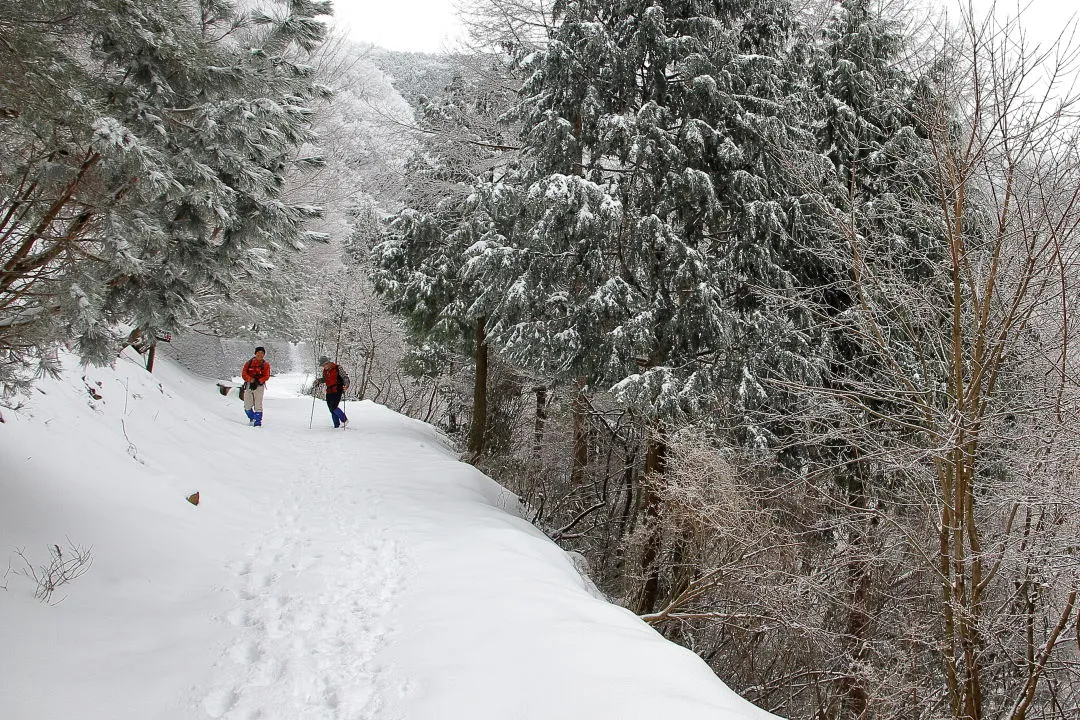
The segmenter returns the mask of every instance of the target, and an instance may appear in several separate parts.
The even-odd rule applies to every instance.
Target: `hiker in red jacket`
[[[315,385],[325,384],[326,388],[325,398],[335,428],[344,428],[348,423],[348,419],[343,410],[337,407],[349,385],[349,377],[343,368],[325,356],[319,358],[323,376],[315,381]]]
[[[255,356],[248,360],[243,367],[241,375],[246,385],[244,395],[245,412],[251,425],[258,427],[262,425],[263,409],[263,400],[265,385],[271,375],[271,366],[265,359],[265,347],[255,347]]]

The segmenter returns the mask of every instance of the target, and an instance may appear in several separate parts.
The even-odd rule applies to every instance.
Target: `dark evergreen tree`
[[[281,0],[265,11],[239,12],[230,1],[211,0],[189,3],[118,0],[14,2],[0,2],[0,144],[0,368],[0,381],[11,382],[33,358],[49,358],[49,350],[62,340],[72,341],[87,361],[108,361],[117,348],[117,323],[126,323],[146,338],[198,316],[203,302],[226,302],[245,277],[259,277],[275,253],[298,246],[315,208],[285,202],[281,194],[286,174],[314,159],[297,158],[298,148],[314,140],[309,127],[312,100],[326,93],[302,59],[321,42],[330,5],[322,0]]]
[[[792,168],[815,165],[810,136],[805,131],[794,28],[782,3],[732,3],[720,14],[713,3],[620,3],[570,2],[560,6],[563,19],[549,49],[535,59],[520,109],[526,153],[510,173],[479,188],[469,265],[480,289],[474,312],[491,318],[491,336],[507,354],[546,375],[586,378],[592,386],[616,386],[625,400],[658,420],[715,410],[717,395],[744,406],[763,392],[757,379],[769,369],[806,373],[807,346],[797,319],[770,311],[770,294],[805,284],[817,264],[801,239],[821,201],[796,183]]]
[[[558,28],[547,50],[533,58],[519,111],[525,148],[522,159],[505,175],[477,188],[470,225],[459,233],[470,236],[468,272],[479,292],[471,309],[474,316],[488,318],[492,343],[516,362],[547,376],[584,379],[591,387],[614,387],[620,400],[650,420],[653,440],[646,454],[646,475],[663,472],[664,430],[682,417],[740,418],[743,442],[766,447],[773,429],[748,422],[750,411],[774,402],[763,382],[772,376],[809,378],[818,371],[806,313],[786,310],[775,299],[824,280],[826,272],[814,252],[812,231],[823,202],[818,190],[823,167],[807,128],[803,46],[784,2],[561,2]],[[639,609],[648,609],[656,600],[655,576],[648,579]]]

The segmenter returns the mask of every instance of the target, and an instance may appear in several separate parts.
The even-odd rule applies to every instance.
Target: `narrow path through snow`
[[[276,494],[270,525],[241,553],[246,559],[231,562],[236,603],[225,619],[239,630],[237,642],[229,647],[214,669],[214,684],[201,702],[209,717],[240,720],[260,718],[348,718],[385,720],[383,696],[389,689],[376,657],[390,631],[389,618],[404,577],[405,560],[380,514],[380,494],[360,481],[365,466],[357,432],[298,427],[297,402],[268,402],[266,426],[251,430],[255,442],[295,448],[284,464],[282,452],[267,453],[264,466],[252,461],[250,472],[266,481],[267,494]]]

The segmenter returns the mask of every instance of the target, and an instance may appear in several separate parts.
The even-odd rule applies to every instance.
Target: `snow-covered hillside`
[[[122,356],[113,369],[71,367],[62,379],[43,381],[23,411],[5,413],[0,442],[0,716],[8,720],[155,720],[205,718],[436,720],[763,719],[773,717],[737,697],[692,653],[667,642],[628,612],[597,597],[566,554],[516,514],[517,500],[475,469],[459,462],[434,429],[370,403],[349,404],[350,426],[335,432],[324,406],[315,406],[299,393],[304,377],[279,375],[268,384],[264,428],[249,428],[238,398],[220,396],[211,380],[191,376],[163,357],[152,377],[134,354]],[[83,551],[91,560],[83,575],[56,587],[48,603],[37,600],[29,566],[41,573],[58,551],[62,562]],[[197,490],[198,506],[185,500]]]

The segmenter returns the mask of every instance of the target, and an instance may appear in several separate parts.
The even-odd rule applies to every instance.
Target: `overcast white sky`
[[[350,37],[357,41],[368,42],[392,50],[438,53],[448,49],[461,32],[461,27],[456,18],[453,0],[334,0],[334,9],[336,22],[350,29]]]
[[[461,33],[461,27],[456,18],[454,8],[455,0],[334,0],[336,22],[350,28],[350,36],[355,40],[372,43],[388,49],[409,51],[438,52],[446,50]],[[1024,15],[1029,30],[1042,41],[1052,40],[1071,14],[1078,10],[1074,6],[1075,0],[998,0],[998,12],[1015,16],[1017,7],[1028,7]],[[957,8],[961,0],[929,0],[942,7]],[[989,8],[993,0],[972,0],[976,8]]]

